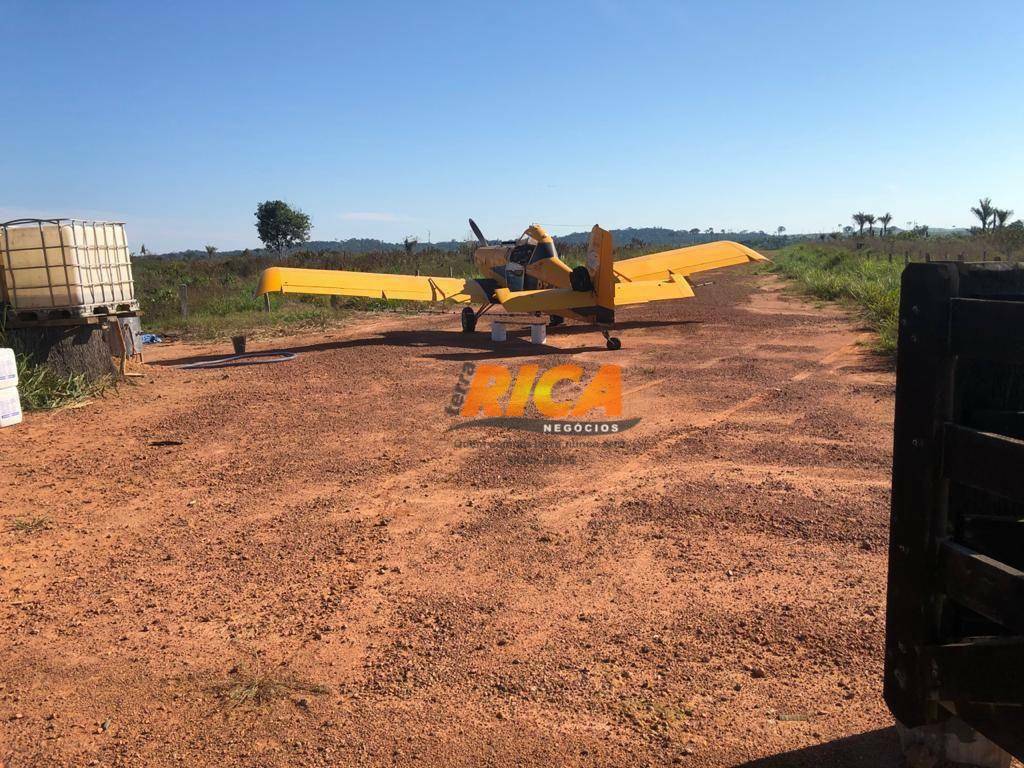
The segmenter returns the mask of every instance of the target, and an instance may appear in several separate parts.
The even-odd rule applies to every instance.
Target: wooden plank
[[[1024,472],[1020,472],[1024,464],[1024,441],[992,433],[984,432],[953,424],[946,424],[944,431],[944,447],[943,466],[944,474],[949,480],[983,490],[1017,502],[1024,502]]]
[[[988,263],[974,263],[959,265],[959,295],[966,298],[984,298],[1008,300],[1024,300],[1024,268],[1021,264],[1005,263]]]
[[[1019,634],[1024,634],[1024,572],[951,541],[942,543],[940,554],[941,571],[946,594],[956,602],[997,623]]]
[[[930,682],[940,701],[969,702],[984,704],[1021,705],[1024,694],[1024,637],[969,638],[961,642],[929,646],[923,653],[929,672]]]
[[[1024,302],[957,298],[952,301],[950,342],[953,352],[961,356],[1007,362],[1024,362]]]
[[[940,643],[941,602],[935,542],[948,536],[946,513],[946,484],[941,475],[942,425],[953,416],[953,363],[948,341],[950,299],[958,294],[958,273],[955,264],[909,264],[903,274],[901,285],[893,455],[892,495],[886,625],[885,700],[896,718],[911,728],[927,723],[933,706],[920,656],[923,646]]]
[[[999,434],[1024,440],[1024,411],[1014,410],[1002,410],[980,409],[972,411],[966,415],[964,421],[972,427],[981,431]]]

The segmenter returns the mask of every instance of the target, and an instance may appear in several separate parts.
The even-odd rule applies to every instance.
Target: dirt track
[[[774,279],[730,271],[698,291],[698,300],[627,311],[622,351],[606,352],[599,334],[573,327],[551,332],[549,355],[519,341],[494,349],[485,334],[461,336],[455,315],[369,318],[330,332],[268,343],[302,352],[292,363],[210,371],[181,371],[163,364],[218,350],[171,344],[152,352],[146,380],[86,408],[30,417],[24,426],[0,432],[0,634],[0,763],[9,766],[630,765],[883,766],[899,764],[890,719],[880,697],[893,376],[859,351],[857,326],[840,312],[784,297]],[[624,415],[643,419],[633,430],[611,437],[566,438],[478,429],[447,432],[454,419],[444,413],[464,360],[618,363],[624,366]],[[41,530],[12,530],[13,520],[45,516]],[[242,702],[255,679],[267,701]]]

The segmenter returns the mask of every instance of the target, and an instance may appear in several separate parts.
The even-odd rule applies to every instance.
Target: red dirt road
[[[493,348],[486,334],[461,335],[456,315],[366,318],[327,332],[258,345],[300,351],[291,363],[188,372],[165,364],[218,350],[175,344],[152,351],[145,379],[87,407],[31,417],[21,427],[0,431],[0,765],[19,766],[543,766],[893,766],[899,763],[891,721],[880,696],[893,376],[856,345],[861,333],[846,314],[785,296],[775,279],[732,271],[717,275],[695,300],[628,311],[621,352],[606,352],[599,334],[576,327],[552,330],[546,355],[521,340]],[[457,419],[444,413],[463,362],[622,364],[625,417],[641,417],[638,427],[615,436],[567,438],[481,428],[447,431]]]

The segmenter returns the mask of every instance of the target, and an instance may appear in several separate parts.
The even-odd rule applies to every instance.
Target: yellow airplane
[[[473,279],[278,267],[270,267],[261,274],[256,294],[287,293],[349,296],[467,304],[462,310],[462,331],[473,332],[480,316],[498,304],[507,312],[549,314],[556,325],[565,317],[600,326],[609,349],[620,349],[620,339],[611,336],[617,306],[693,297],[695,293],[687,278],[694,273],[767,259],[741,243],[720,241],[660,252],[614,262],[612,235],[595,225],[590,236],[586,265],[571,268],[558,257],[553,239],[537,224],[530,225],[517,240],[491,245],[471,218],[469,224],[480,243],[472,256],[483,277]]]

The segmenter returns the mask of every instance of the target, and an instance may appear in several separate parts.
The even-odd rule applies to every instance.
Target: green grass
[[[793,280],[808,294],[826,300],[852,303],[859,309],[868,325],[878,334],[876,346],[878,351],[889,354],[896,351],[900,279],[903,268],[902,258],[889,261],[888,256],[867,251],[852,251],[807,244],[801,244],[782,249],[774,254],[770,270]]]
[[[18,355],[16,359],[18,367],[18,386],[23,409],[28,411],[57,409],[78,403],[100,394],[112,384],[110,380],[89,381],[84,374],[72,374],[60,377],[45,365],[32,365],[24,355]]]
[[[263,299],[253,296],[260,272],[270,266],[278,266],[414,274],[463,277],[475,276],[475,271],[467,254],[427,251],[410,256],[395,252],[355,254],[336,252],[307,253],[301,252],[281,257],[257,255],[207,259],[136,259],[133,265],[137,293],[143,313],[143,326],[149,331],[205,340],[222,338],[241,333],[266,336],[307,328],[323,328],[342,321],[354,311],[397,311],[424,306],[405,302],[372,299],[290,295],[272,295],[270,314],[263,311]],[[189,318],[181,318],[179,291],[181,285],[188,285]]]
[[[28,357],[15,348],[15,356],[18,372],[18,389],[23,410],[28,411],[51,410],[75,404],[99,395],[114,383],[109,378],[90,382],[84,374],[57,375],[49,366],[30,363]],[[1,321],[0,323],[0,347],[11,346]]]

